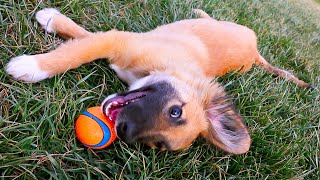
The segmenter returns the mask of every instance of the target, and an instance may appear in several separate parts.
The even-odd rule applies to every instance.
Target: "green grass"
[[[128,145],[118,140],[108,148],[98,151],[92,151],[86,148],[75,138],[74,121],[82,110],[88,107],[99,104],[105,96],[114,92],[125,90],[125,86],[107,66],[107,61],[100,60],[37,84],[26,84],[12,80],[5,72],[3,67],[12,57],[24,54],[44,53],[54,48],[63,41],[54,35],[45,34],[35,20],[35,12],[45,7],[56,7],[83,26],[92,31],[108,30],[112,28],[140,32],[152,29],[159,25],[194,16],[190,12],[192,8],[201,8],[217,19],[234,21],[254,29],[258,34],[260,51],[272,64],[285,69],[291,70],[302,79],[320,87],[320,24],[317,9],[306,4],[302,6],[296,1],[275,0],[265,1],[228,0],[194,1],[133,1],[77,0],[63,1],[55,0],[39,2],[31,0],[0,0],[0,117],[0,178],[5,179],[154,179],[280,179],[318,179],[320,175],[319,157],[320,153],[320,96],[318,91],[306,90],[280,78],[274,78],[259,68],[253,68],[249,73],[239,76],[230,74],[218,80],[226,86],[227,92],[234,97],[235,104],[244,118],[253,140],[250,151],[243,155],[229,155],[208,144],[202,138],[195,141],[192,147],[183,151],[172,152],[153,150],[141,144]]]

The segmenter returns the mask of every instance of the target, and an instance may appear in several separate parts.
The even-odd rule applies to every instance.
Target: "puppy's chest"
[[[141,71],[136,71],[133,69],[125,68],[121,68],[118,66],[114,64],[112,64],[111,63],[110,68],[114,70],[119,78],[123,81],[124,81],[129,85],[133,83],[139,79],[148,75],[148,74],[140,72]]]

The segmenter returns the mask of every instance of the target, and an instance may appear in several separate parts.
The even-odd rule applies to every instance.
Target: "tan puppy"
[[[36,82],[53,76],[100,58],[107,58],[111,63],[110,67],[115,70],[120,79],[128,83],[130,91],[109,96],[102,104],[102,111],[116,122],[117,135],[126,142],[140,142],[162,149],[176,150],[188,147],[198,136],[204,137],[211,143],[226,151],[237,154],[245,153],[250,147],[250,137],[241,117],[233,107],[226,96],[222,87],[215,82],[211,82],[213,77],[221,76],[232,70],[237,70],[241,69],[241,73],[248,71],[254,64],[260,65],[269,72],[279,75],[304,87],[308,87],[308,84],[298,79],[288,72],[271,66],[257,51],[256,33],[246,27],[229,22],[214,20],[201,10],[196,10],[202,18],[185,20],[162,26],[145,33],[126,32],[114,30],[95,33],[88,32],[55,9],[50,8],[39,11],[35,17],[47,32],[56,32],[64,38],[73,38],[52,51],[44,54],[30,55],[25,55],[13,58],[6,67],[6,71],[16,79],[28,82]]]

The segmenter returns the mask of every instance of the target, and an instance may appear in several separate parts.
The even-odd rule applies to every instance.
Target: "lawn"
[[[153,0],[137,1],[77,0],[63,1],[57,0],[45,1],[23,0],[0,0],[0,128],[0,178],[6,179],[178,179],[318,179],[320,175],[320,91],[301,88],[281,78],[276,78],[256,66],[247,74],[238,76],[231,73],[218,79],[226,88],[226,92],[232,96],[249,129],[252,140],[250,151],[242,155],[231,155],[219,150],[202,139],[196,140],[191,147],[185,150],[173,152],[155,150],[139,144],[128,145],[118,140],[105,150],[93,151],[86,148],[75,138],[74,121],[82,110],[98,104],[109,94],[127,89],[125,85],[116,77],[114,72],[108,68],[108,61],[99,60],[50,79],[34,84],[26,84],[14,80],[4,72],[4,66],[12,57],[24,54],[44,53],[54,48],[63,41],[55,35],[45,34],[35,20],[35,12],[46,7],[55,7],[92,32],[113,29],[141,32],[150,30],[159,25],[182,19],[195,17],[191,12],[191,8],[201,8],[217,19],[233,21],[247,26],[255,30],[258,36],[260,53],[272,64],[291,71],[300,78],[320,88],[320,31],[319,8],[316,3],[306,3],[296,0],[275,0],[263,1],[229,0],[161,1]]]

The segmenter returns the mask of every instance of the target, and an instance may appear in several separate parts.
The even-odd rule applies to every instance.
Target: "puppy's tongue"
[[[109,119],[115,122],[118,116],[122,109],[121,108],[117,108],[117,109],[112,110],[110,114],[109,115]]]
[[[135,93],[129,94],[116,100],[118,104],[122,104],[126,105],[126,103],[132,100],[134,100],[141,97],[145,95],[145,92],[139,92]],[[109,114],[109,118],[111,118],[113,122],[114,121],[116,120],[119,114],[122,110],[123,105],[119,107],[115,107],[117,108],[112,109],[111,113]]]
[[[117,118],[120,112],[123,110],[124,106],[134,102],[134,101],[138,100],[143,97],[148,93],[146,92],[135,92],[128,94],[124,95],[120,95],[107,100],[103,106],[103,112],[104,112],[106,116],[108,116],[111,121],[115,121]]]

